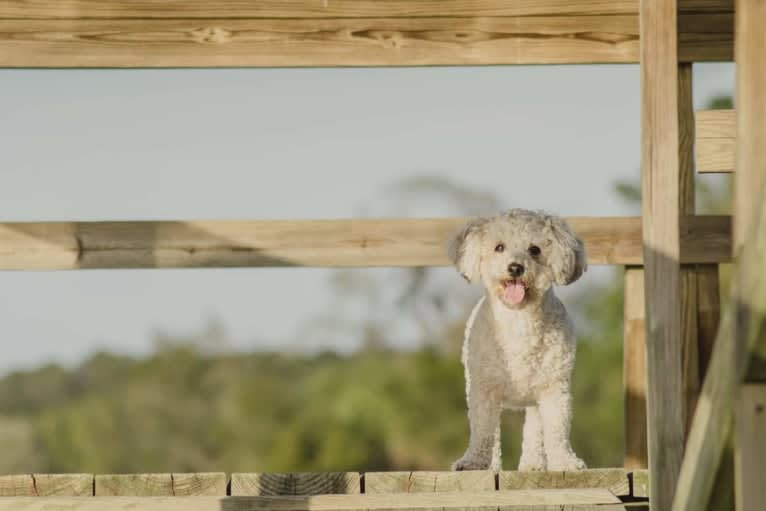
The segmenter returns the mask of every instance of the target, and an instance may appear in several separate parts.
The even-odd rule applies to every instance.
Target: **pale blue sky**
[[[451,205],[409,196],[410,210],[389,202],[382,190],[399,181],[422,174],[442,176],[458,184],[495,192],[507,207],[544,208],[565,215],[630,215],[611,190],[615,180],[639,177],[639,70],[637,65],[460,68],[76,71],[0,70],[0,221],[75,220],[338,218],[363,215],[432,216],[460,213]],[[300,348],[305,323],[326,313],[329,270],[305,269],[212,270],[0,273],[0,372],[50,361],[74,363],[98,347],[129,353],[147,353],[155,330],[190,333],[201,330],[210,318],[219,318],[235,348],[260,349],[290,345]],[[699,108],[714,94],[733,92],[733,65],[718,64],[695,67],[695,100]],[[339,339],[341,349],[354,341]]]

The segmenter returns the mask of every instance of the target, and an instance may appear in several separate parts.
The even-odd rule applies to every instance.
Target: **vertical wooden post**
[[[696,266],[686,265],[681,268],[680,283],[682,363],[684,433],[688,434],[701,387],[699,367],[699,359],[697,284]],[[678,118],[679,140],[678,152],[679,158],[679,215],[695,215],[694,127],[694,116],[692,91],[692,64],[679,64],[678,69]]]
[[[677,31],[677,0],[640,0],[640,35],[642,118],[642,194],[646,308],[648,397],[647,407],[648,425],[648,443],[652,506],[657,509],[670,509],[681,464],[684,444],[684,408],[682,372],[682,338],[680,255],[680,192]]]
[[[644,469],[648,467],[646,398],[647,394],[646,367],[645,301],[644,292],[644,270],[640,267],[626,267],[624,277],[624,378],[625,444],[624,467],[628,469]]]
[[[758,201],[763,199],[762,191],[766,182],[766,28],[766,3],[762,0],[735,0],[735,55],[737,78],[737,153],[735,171],[734,239],[736,255],[749,233]],[[736,505],[738,511],[761,511],[766,509],[766,460],[762,443],[766,437],[766,421],[764,417],[766,402],[766,382],[755,385],[745,385],[741,388],[735,415],[735,483]],[[763,371],[755,372],[747,361],[750,321],[753,311],[748,297],[741,293],[746,289],[749,276],[741,272],[736,288],[740,291],[733,297],[737,306],[734,334],[739,374],[745,374],[745,382],[765,381],[766,375]]]

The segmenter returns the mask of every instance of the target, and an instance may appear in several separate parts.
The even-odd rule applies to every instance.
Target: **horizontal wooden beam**
[[[712,173],[727,172],[733,172],[735,166],[736,144],[736,110],[704,110],[696,112],[695,117],[696,160],[698,172]]]
[[[442,218],[438,219],[376,219],[285,221],[201,221],[0,223],[0,270],[58,270],[122,268],[279,267],[411,267],[448,265],[446,246],[448,236],[464,222],[464,218]],[[590,264],[640,265],[642,261],[641,221],[639,217],[575,217],[568,220],[586,245]],[[684,217],[682,224],[681,259],[683,263],[707,263],[726,262],[731,259],[731,219],[725,216]]]
[[[239,497],[87,497],[79,498],[16,497],[0,498],[0,511],[23,509],[27,511],[119,511],[138,509],[152,511],[240,511],[250,510],[303,511],[400,510],[501,509],[514,506],[558,506],[599,505],[598,509],[624,509],[609,504],[620,504],[620,500],[606,489],[571,489],[539,490],[439,492],[397,494],[394,499],[388,494],[368,495],[324,495],[300,497],[269,496]]]
[[[113,68],[176,67],[255,67],[378,66],[622,63],[638,62],[639,53],[639,23],[637,14],[606,14],[592,15],[547,13],[533,16],[459,17],[292,18],[288,19],[222,18],[219,11],[215,18],[138,19],[128,18],[22,19],[0,18],[0,67]],[[679,19],[679,60],[688,62],[732,60],[733,17],[731,13],[682,14]]]
[[[0,0],[0,18],[70,19],[75,18],[138,18],[142,19],[173,18],[355,18],[382,17],[456,17],[501,16],[581,15],[636,14],[638,10],[638,0],[517,0],[510,2],[506,0],[298,0],[263,0],[248,2],[233,0],[167,0],[159,2],[155,0],[33,0]],[[699,13],[733,12],[732,0],[681,0],[678,7],[681,12]]]

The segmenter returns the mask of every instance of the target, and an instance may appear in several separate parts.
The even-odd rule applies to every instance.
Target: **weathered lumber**
[[[503,471],[499,473],[499,490],[539,489],[565,489],[600,488],[608,490],[615,495],[624,496],[630,495],[629,477],[630,471],[622,469],[589,469],[589,470],[566,472]]]
[[[677,1],[673,0],[642,0],[640,6],[641,30],[642,176],[642,195],[646,315],[648,390],[647,399],[649,465],[652,482],[650,500],[657,509],[668,509],[672,501],[683,453],[684,435],[682,363],[682,338],[679,199],[680,166],[679,157]]]
[[[673,507],[674,511],[706,509],[729,438],[737,389],[747,372],[747,367],[742,360],[763,359],[766,351],[766,273],[762,271],[763,262],[766,257],[766,202],[761,194],[755,204],[758,208],[756,219],[750,226],[750,233],[737,258],[733,279],[732,299],[723,314],[713,353],[688,440]],[[742,317],[742,306],[750,310],[747,335],[740,349],[732,338],[738,316]]]
[[[760,234],[766,230],[764,215],[766,196],[766,33],[766,3],[761,0],[735,0],[736,15],[737,145],[734,184],[734,248],[752,246],[766,258],[766,242]],[[760,289],[751,287],[755,272],[763,273],[763,267],[748,267],[743,267],[735,273],[736,284],[732,298],[736,308],[734,327],[737,371],[746,382],[759,384],[745,386],[739,390],[739,403],[735,410],[735,492],[738,511],[758,511],[766,509],[766,462],[763,457],[766,434],[766,420],[763,416],[766,402],[766,283]],[[760,231],[754,236],[750,234],[754,228]]]
[[[583,15],[578,14],[502,17],[447,17],[293,18],[275,19],[253,18],[188,18],[0,19],[0,67],[116,67],[295,67],[318,66],[386,66],[621,63],[637,62],[639,55],[639,20],[636,14]],[[681,40],[677,55],[683,62],[732,60],[732,14],[687,14],[680,18]]]
[[[478,490],[495,490],[495,474],[490,471],[473,471],[439,472],[417,471],[419,472],[368,472],[364,474],[365,488],[365,494],[398,493],[413,493]]]
[[[635,14],[638,10],[638,0],[525,0],[510,2],[503,0],[385,0],[335,0],[326,2],[311,0],[260,0],[256,2],[243,2],[227,0],[218,0],[213,3],[203,0],[173,0],[158,2],[151,0],[59,0],[52,2],[45,0],[0,0],[0,18],[208,18],[215,17],[238,18],[281,18],[408,17],[578,15]],[[710,12],[732,12],[732,0],[681,0],[678,8],[683,12],[697,13]]]
[[[745,511],[762,511],[766,508],[766,443],[762,435],[766,429],[766,385],[759,383],[742,385],[739,391],[737,406],[736,435],[737,441],[735,450],[736,480],[736,491],[737,509]]]
[[[34,496],[36,493],[32,476],[28,474],[22,475],[4,475],[0,476],[0,497],[21,496]]]
[[[231,496],[302,496],[336,494],[360,494],[360,474],[355,472],[329,472],[327,473],[233,473],[231,480]]]
[[[93,496],[94,488],[94,476],[91,474],[33,474],[33,479],[37,496]]]
[[[704,377],[710,362],[719,325],[721,312],[720,307],[720,278],[718,264],[705,264],[697,266],[697,290],[699,349],[699,356],[698,360],[700,381],[700,390],[704,381]]]
[[[178,496],[225,496],[227,493],[227,478],[225,473],[219,472],[217,473],[172,473],[172,481],[173,495]]]
[[[646,339],[644,281],[644,270],[640,267],[626,267],[624,275],[624,321],[623,376],[625,393],[624,400],[624,412],[625,444],[624,467],[630,469],[644,469],[648,467],[646,403],[647,399],[646,362]]]
[[[736,115],[735,110],[705,110],[696,112],[695,116],[696,134],[696,162],[698,172],[732,172],[734,168],[736,147]]]
[[[466,220],[462,218],[437,219],[329,220],[301,221],[205,221],[0,223],[0,270],[17,270],[121,268],[276,267],[285,266],[334,267],[420,266],[441,266],[449,264],[445,247],[448,236]],[[587,245],[589,264],[642,264],[641,221],[638,217],[568,218],[573,228]],[[725,215],[683,218],[681,260],[686,263],[726,262],[731,259],[731,219]]]
[[[683,414],[685,427],[684,432],[688,433],[701,386],[699,364],[698,295],[698,278],[696,265],[685,265],[681,267],[680,280],[682,355]],[[679,144],[678,148],[679,166],[679,211],[682,216],[695,214],[696,183],[695,179],[694,162],[695,122],[693,105],[692,64],[680,64],[678,67],[677,98]]]
[[[134,497],[138,496],[142,497],[155,496],[173,496],[173,485],[172,476],[169,472],[162,474],[121,474],[95,475],[95,496],[100,497],[129,496]]]
[[[573,506],[599,504],[598,509],[610,509],[608,504],[620,504],[620,500],[606,489],[559,489],[551,490],[483,491],[463,492],[408,493],[398,495],[394,498],[387,494],[369,495],[324,495],[307,497],[269,497],[263,496],[241,497],[127,497],[91,498],[61,497],[54,498],[24,497],[0,499],[0,510],[51,511],[120,511],[132,509],[144,509],[152,511],[241,511],[256,509],[282,511],[324,511],[391,510],[474,509],[479,510],[505,508],[513,506]]]

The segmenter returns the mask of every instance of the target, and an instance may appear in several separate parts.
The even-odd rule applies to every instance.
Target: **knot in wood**
[[[232,32],[221,27],[204,27],[193,30],[191,33],[195,41],[201,43],[223,43],[229,41],[232,36]]]

